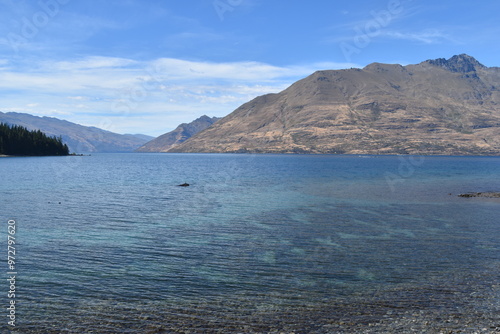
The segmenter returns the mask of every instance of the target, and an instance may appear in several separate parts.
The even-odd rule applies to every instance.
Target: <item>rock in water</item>
[[[478,192],[474,193],[470,193],[460,194],[457,196],[461,197],[468,198],[474,197],[493,198],[500,198],[500,192]]]

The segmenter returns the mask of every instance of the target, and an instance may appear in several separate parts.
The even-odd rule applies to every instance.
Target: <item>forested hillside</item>
[[[61,137],[49,137],[39,130],[35,131],[31,131],[21,126],[10,126],[0,122],[0,155],[27,156],[61,156],[69,154],[69,150],[67,145],[63,143]]]
[[[68,145],[70,152],[83,153],[99,152],[103,153],[132,152],[154,138],[155,137],[137,134],[120,134],[89,126],[85,126],[64,120],[51,117],[40,117],[24,113],[10,112],[4,113],[0,111],[0,123],[23,126],[29,130],[40,130],[48,136],[52,136],[61,137],[64,143]]]

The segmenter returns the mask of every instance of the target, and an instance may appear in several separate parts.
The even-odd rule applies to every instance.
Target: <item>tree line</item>
[[[67,145],[63,143],[61,137],[50,137],[39,130],[31,131],[24,127],[17,125],[9,125],[4,123],[0,123],[0,155],[25,156],[62,156],[69,155],[69,149]]]

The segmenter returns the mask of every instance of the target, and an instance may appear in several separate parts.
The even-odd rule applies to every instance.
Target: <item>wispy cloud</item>
[[[112,57],[92,56],[80,60],[72,61],[46,62],[45,68],[49,68],[51,67],[56,70],[63,71],[81,71],[97,69],[110,69],[130,67],[139,63],[138,62],[130,59]]]
[[[384,31],[382,35],[391,38],[404,40],[417,42],[425,44],[439,44],[447,42],[455,42],[453,38],[449,35],[440,30],[434,29],[429,29],[419,32],[410,32],[388,31]]]

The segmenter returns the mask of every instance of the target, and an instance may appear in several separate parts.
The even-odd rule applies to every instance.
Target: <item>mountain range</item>
[[[462,54],[446,59],[429,60],[413,65],[406,65],[373,63],[362,69],[329,70],[319,71],[295,83],[280,93],[260,96],[244,104],[224,118],[203,116],[190,123],[183,123],[174,130],[157,138],[144,135],[118,134],[93,127],[88,127],[51,117],[41,117],[19,113],[0,113],[0,122],[24,126],[30,130],[40,130],[50,136],[61,137],[73,153],[98,152],[154,152],[271,153],[380,154],[496,155],[500,154],[500,68],[485,66],[471,56]]]
[[[64,143],[68,145],[70,152],[80,153],[103,152],[131,152],[155,137],[143,135],[119,134],[93,127],[88,127],[51,117],[39,117],[28,114],[11,112],[6,113],[0,112],[0,122],[12,125],[19,125],[25,127],[30,130],[39,130],[50,136],[61,137]]]
[[[136,152],[166,152],[184,142],[197,133],[207,128],[220,119],[217,117],[209,117],[204,115],[199,118],[189,123],[182,123],[174,130],[164,134],[150,141],[136,150]]]
[[[227,116],[183,142],[178,141],[173,147],[170,140],[163,146],[157,146],[154,150],[172,152],[233,152],[268,153],[398,154],[479,155],[496,155],[500,153],[500,68],[484,66],[470,55],[462,54],[446,59],[442,58],[405,66],[394,64],[373,63],[362,69],[328,70],[319,71],[293,84],[282,92],[258,97],[244,104]]]

